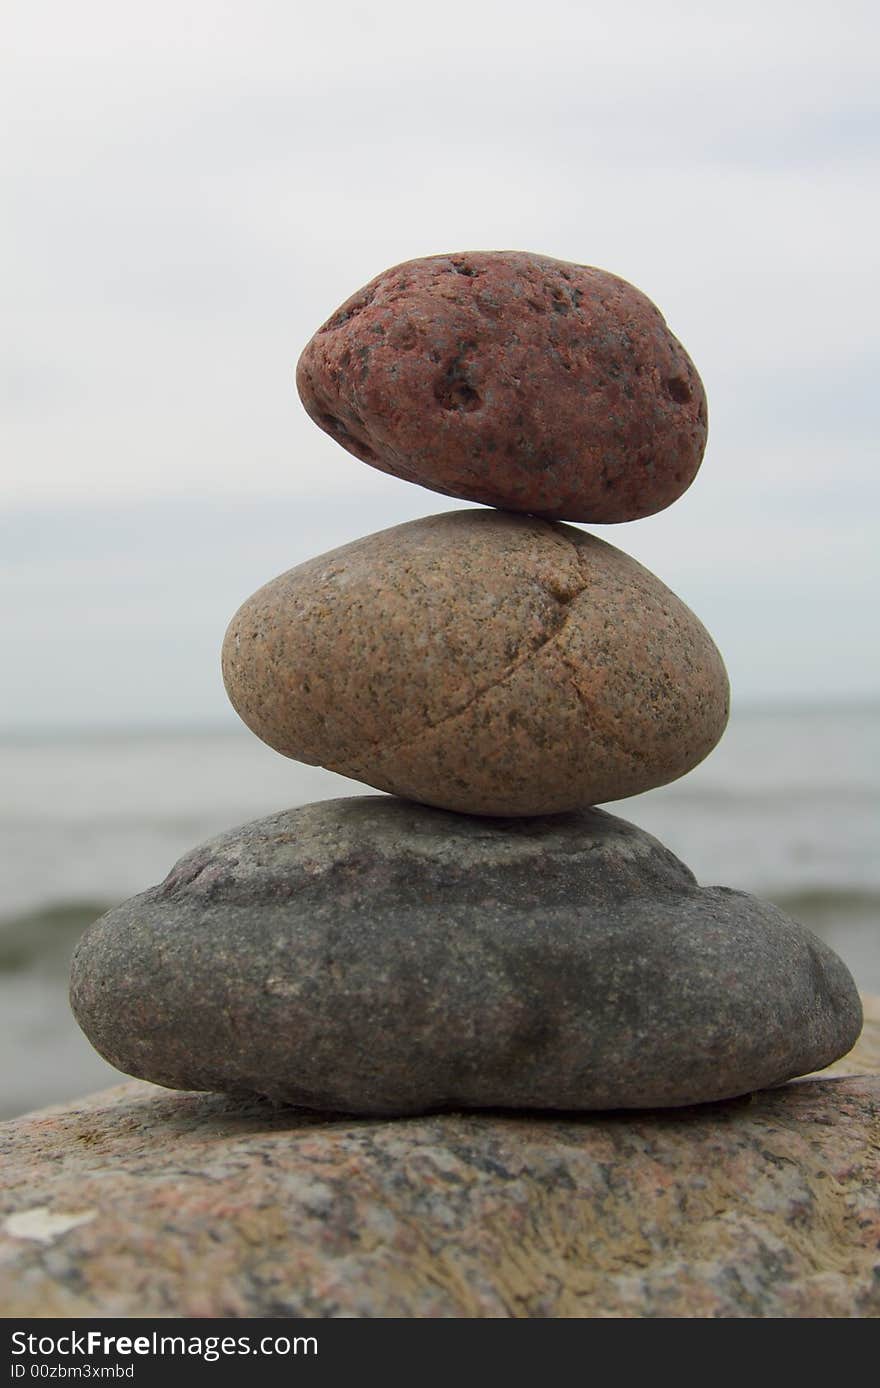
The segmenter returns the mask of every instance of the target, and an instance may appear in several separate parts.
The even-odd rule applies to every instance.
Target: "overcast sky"
[[[217,656],[227,619],[251,591],[285,567],[372,530],[459,504],[381,475],[348,456],[310,423],[296,398],[292,376],[300,348],[340,301],[380,270],[405,258],[444,251],[516,247],[604,267],[631,280],[655,300],[701,370],[710,402],[710,441],[702,471],[683,500],[657,518],[598,531],[651,567],[697,611],[724,652],[738,700],[877,696],[878,498],[880,11],[875,3],[584,3],[306,4],[5,0],[1,68],[4,214],[0,222],[4,308],[0,561],[6,618],[0,725],[227,718]]]

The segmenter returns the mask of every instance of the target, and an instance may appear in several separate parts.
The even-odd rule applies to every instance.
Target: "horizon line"
[[[176,735],[208,736],[233,732],[252,737],[256,736],[234,716],[224,718],[216,715],[200,716],[196,715],[191,718],[162,720],[139,719],[128,722],[89,721],[55,722],[13,722],[0,724],[0,743],[21,738],[102,737]],[[880,692],[873,694],[836,695],[831,697],[793,698],[786,696],[761,696],[738,700],[731,710],[731,721],[739,715],[794,715],[840,711],[846,713],[880,711]]]

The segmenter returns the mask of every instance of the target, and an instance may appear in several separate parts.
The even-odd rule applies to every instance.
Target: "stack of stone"
[[[247,726],[281,753],[358,779],[391,795],[319,802],[236,829],[185,857],[162,884],[112,911],[89,930],[73,962],[72,1007],[96,1048],[118,1068],[170,1087],[255,1093],[315,1109],[389,1115],[460,1106],[580,1109],[679,1105],[733,1096],[825,1066],[854,1044],[862,1020],[853,981],[837,956],[772,906],[726,888],[702,888],[669,850],[635,827],[592,807],[675,780],[705,758],[727,723],[728,687],[723,662],[704,627],[661,581],[618,549],[561,521],[621,522],[645,516],[672,504],[695,478],[706,442],[704,389],[692,363],[652,303],[628,283],[599,270],[517,252],[431,257],[389,270],[344,304],[311,340],[300,361],[297,384],[309,415],[355,456],[383,471],[491,508],[447,512],[369,536],[290,570],[251,597],[232,620],[222,652],[227,692]]]

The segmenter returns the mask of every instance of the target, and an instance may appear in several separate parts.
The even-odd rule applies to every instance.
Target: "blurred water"
[[[90,1049],[72,1022],[66,1003],[66,964],[76,935],[101,909],[160,880],[181,853],[231,826],[309,800],[365,792],[363,786],[280,757],[233,723],[228,730],[7,737],[0,742],[3,790],[0,817],[0,1039],[6,1063],[0,1078],[0,1115],[8,1115],[106,1083],[116,1075]],[[719,883],[765,895],[822,935],[846,960],[864,991],[880,992],[880,707],[737,713],[723,741],[707,762],[679,783],[609,807],[660,837],[706,883]]]

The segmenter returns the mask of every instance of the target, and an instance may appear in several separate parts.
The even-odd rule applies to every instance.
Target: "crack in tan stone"
[[[557,532],[570,545],[584,581],[582,585],[564,597],[547,584],[542,585],[559,605],[568,609],[562,622],[552,633],[506,668],[502,674],[472,695],[464,705],[423,726],[396,743],[383,747],[377,740],[369,749],[370,757],[369,768],[376,753],[384,758],[415,746],[432,732],[453,723],[467,713],[484,697],[502,687],[525,665],[543,654],[563,637],[571,618],[571,609],[576,601],[591,585],[582,548],[573,537]],[[636,763],[644,764],[648,759],[645,754],[625,744],[621,736],[600,717],[597,703],[590,700],[573,677],[570,683],[592,726],[620,752]],[[354,769],[348,773],[357,778],[365,768],[364,761],[358,761]],[[560,654],[561,660],[570,670],[574,668],[564,654]]]
[[[580,672],[564,652],[559,654],[562,662],[571,674],[570,683],[578,699],[588,716],[591,726],[595,728],[620,752],[635,762],[644,765],[649,759],[643,751],[627,745],[618,731],[608,725],[608,721],[601,716],[599,700],[590,698],[577,676]],[[585,565],[585,557],[582,547],[572,538],[570,542],[575,552],[578,564],[583,574]]]
[[[643,765],[649,761],[647,754],[641,750],[627,745],[622,736],[601,714],[601,707],[599,701],[590,697],[578,679],[579,670],[564,653],[560,653],[560,659],[571,675],[569,682],[583,708],[588,715],[591,726],[620,752],[634,761]]]
[[[453,722],[464,715],[476,704],[487,695],[502,687],[517,671],[540,655],[563,635],[571,618],[571,609],[576,599],[582,595],[590,585],[586,581],[581,587],[564,597],[546,584],[542,584],[546,592],[563,608],[567,609],[561,623],[548,635],[506,667],[501,674],[472,694],[461,707],[450,711],[434,721],[428,720],[414,732],[395,743],[384,745],[378,740],[372,743],[368,750],[368,762],[360,759],[345,773],[357,778],[362,770],[372,765],[376,755],[385,758],[413,746],[430,733]]]
[[[393,744],[384,746],[377,740],[368,749],[369,760],[358,759],[345,773],[357,779],[365,769],[370,769],[377,754],[384,758],[414,747],[432,732],[453,723],[467,713],[486,696],[501,688],[525,665],[543,654],[563,636],[569,624],[573,605],[591,585],[582,546],[572,537],[547,522],[543,523],[570,546],[583,579],[582,585],[563,597],[546,582],[541,586],[562,607],[569,609],[556,629],[506,668],[497,678],[473,693],[461,707],[450,711],[434,721],[428,721],[415,731]],[[589,700],[581,686],[572,678],[570,683],[592,726],[620,752],[635,763],[644,765],[648,759],[644,753],[627,745],[621,736],[600,717],[598,703]],[[560,660],[570,669],[574,670],[570,662],[563,653]]]

